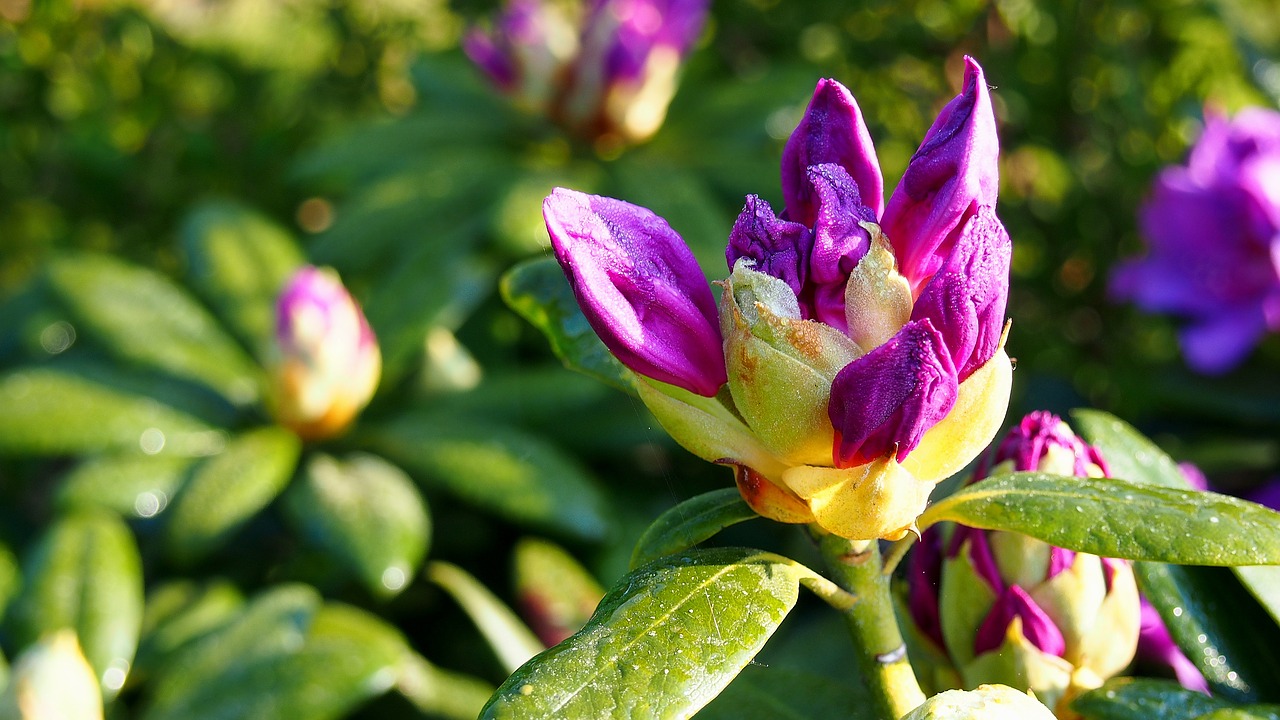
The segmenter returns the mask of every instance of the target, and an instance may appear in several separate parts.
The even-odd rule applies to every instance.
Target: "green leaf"
[[[76,454],[116,448],[155,450],[182,455],[201,454],[221,441],[221,434],[197,418],[144,396],[128,393],[79,375],[48,367],[18,369],[0,376],[0,448],[0,452],[15,454]]]
[[[579,307],[569,284],[557,262],[549,257],[520,262],[503,276],[500,286],[503,297],[507,304],[544,334],[558,357],[571,369],[584,373],[632,394],[635,379],[631,371],[615,358],[591,328]]]
[[[1128,678],[1117,678],[1073,700],[1071,708],[1089,720],[1189,720],[1216,709],[1230,707],[1227,701],[1186,689],[1171,681]]]
[[[428,547],[430,522],[425,503],[413,482],[399,469],[374,455],[356,454],[341,462],[327,455],[317,454],[310,459],[301,478],[286,494],[286,508],[293,523],[307,536],[331,552],[351,568],[371,592],[384,596],[396,595],[415,575]]]
[[[187,256],[187,272],[193,286],[246,345],[256,351],[261,359],[273,335],[275,301],[290,275],[306,262],[295,240],[283,229],[261,215],[235,203],[225,202],[208,202],[196,207],[185,220],[181,233],[182,246]]]
[[[397,690],[419,710],[431,717],[438,717],[447,720],[474,720],[494,690],[493,686],[477,678],[438,668],[413,651],[407,653],[397,685]]]
[[[194,470],[190,478],[179,491],[166,514],[166,540],[168,553],[179,563],[188,564],[201,558],[217,548],[244,523],[268,504],[284,489],[295,469],[301,448],[296,436],[278,427],[264,427],[233,438],[222,453],[206,460]]]
[[[481,632],[507,672],[512,672],[545,648],[542,644],[513,612],[476,579],[454,564],[436,561],[429,564],[425,571],[426,577],[448,592],[463,609]]]
[[[18,595],[21,589],[22,582],[21,580],[22,572],[17,559],[6,544],[0,543],[0,617],[4,617],[6,611],[10,604]],[[4,683],[0,682],[0,688]]]
[[[1190,487],[1176,463],[1157,446],[1126,423],[1102,411],[1081,409],[1073,412],[1074,421],[1080,426],[1082,435],[1100,450],[1107,461],[1113,475],[1137,482],[1183,489]],[[1233,568],[1240,580],[1278,624],[1280,622],[1280,566],[1240,566]]]
[[[386,691],[396,682],[407,647],[397,631],[374,616],[353,607],[332,603],[316,609],[304,622],[305,628],[291,647],[278,645],[265,652],[258,648],[251,656],[226,656],[227,662],[209,666],[198,681],[185,684],[181,693],[166,695],[163,702],[156,700],[142,716],[146,720],[182,720],[199,717],[203,720],[237,720],[241,718],[289,718],[293,720],[328,720],[343,717],[361,703]]]
[[[636,543],[629,566],[634,569],[669,554],[680,552],[707,540],[726,527],[759,517],[745,502],[736,488],[728,488],[709,492],[684,501],[660,515],[644,532]]]
[[[1280,675],[1280,630],[1225,568],[1187,567],[1154,563],[1136,563],[1135,568],[1142,591],[1160,614],[1173,639],[1209,682],[1215,695],[1238,702],[1280,701],[1280,690],[1273,680]]]
[[[161,585],[148,593],[142,624],[142,631],[134,671],[135,677],[159,672],[173,657],[190,643],[228,624],[243,608],[244,600],[238,589],[228,581],[217,579],[201,585],[193,581],[175,580]]]
[[[518,523],[544,528],[589,540],[600,540],[609,530],[605,499],[594,481],[578,463],[541,439],[501,425],[474,423],[449,416],[421,413],[402,416],[388,423],[367,429],[363,443],[410,471],[429,488],[437,488]]]
[[[1251,705],[1242,707],[1218,709],[1200,716],[1195,720],[1280,720],[1280,706],[1272,705]]]
[[[1035,473],[1018,473],[991,477],[969,486],[929,507],[917,522],[922,530],[944,519],[983,529],[1008,530],[1035,537],[1057,546],[1107,557],[1203,565],[1280,564],[1280,514],[1255,504],[1226,496],[1138,484],[1110,478],[1083,478]]]
[[[839,718],[843,720],[879,720],[873,706],[868,703],[865,696],[852,688],[853,681],[841,682],[825,677],[764,665],[752,665],[745,668],[724,691],[696,715],[697,720],[813,720],[819,718]]]
[[[505,681],[485,709],[482,718],[688,718],[711,700],[750,662],[796,603],[799,584],[812,572],[780,556],[748,549],[732,548],[690,552],[660,560],[626,576],[607,594],[589,623],[579,633],[531,660]]]
[[[19,647],[25,647],[50,632],[66,628],[73,629],[108,698],[115,695],[123,685],[137,648],[143,605],[143,585],[140,556],[132,535],[123,522],[110,513],[71,513],[51,525],[23,561],[24,588],[8,618]]]
[[[522,613],[545,645],[550,646],[558,643],[583,627],[604,595],[604,590],[590,573],[561,547],[541,539],[523,538],[516,544],[514,561],[516,591]]]
[[[64,477],[57,495],[57,502],[63,509],[86,508],[104,508],[125,516],[144,518],[152,517],[164,509],[185,479],[194,462],[192,458],[169,455],[124,454],[96,456],[83,461]]]
[[[260,371],[239,345],[228,336],[213,317],[179,286],[156,272],[109,257],[85,254],[63,257],[51,263],[48,269],[51,285],[74,316],[73,324],[99,340],[115,355],[132,362],[206,384],[237,405],[248,405],[259,397]]]

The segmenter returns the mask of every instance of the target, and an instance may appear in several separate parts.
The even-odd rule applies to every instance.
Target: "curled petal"
[[[833,79],[822,79],[818,84],[804,116],[784,148],[781,167],[783,194],[788,217],[806,225],[812,225],[817,216],[817,199],[806,175],[811,166],[832,162],[845,169],[855,183],[863,199],[873,213],[873,223],[883,211],[883,182],[874,147],[857,104],[848,89]]]
[[[753,270],[781,279],[798,295],[806,285],[808,274],[808,259],[812,249],[812,234],[805,226],[777,218],[769,204],[758,196],[750,195],[731,231],[726,249],[726,259],[731,272],[740,258],[748,258],[754,262]]]
[[[691,251],[663,219],[646,209],[621,201],[558,188],[544,202],[543,211],[555,254],[569,280],[584,315],[608,348],[628,367],[642,375],[677,386],[706,397],[712,397],[727,380],[715,299]]]
[[[906,535],[926,506],[934,484],[917,479],[891,458],[882,458],[866,464],[844,469],[803,465],[790,467],[783,473],[782,482],[807,503],[817,524],[830,533],[853,540],[869,540],[878,538],[897,540]]]
[[[923,435],[947,415],[956,403],[958,384],[955,371],[941,337],[928,319],[908,322],[893,338],[846,366],[833,381],[829,413],[835,432],[833,459],[837,467],[857,466],[892,453],[900,462],[916,448]]]
[[[995,354],[1003,329],[1009,286],[1009,270],[1012,250],[1009,236],[991,207],[982,207],[965,224],[946,262],[929,281],[913,308],[912,318],[928,317],[941,332],[960,379],[965,380]]]
[[[1020,586],[1012,585],[1002,593],[979,629],[974,641],[974,653],[979,654],[999,648],[1004,642],[1008,627],[1015,617],[1021,619],[1023,636],[1042,652],[1061,657],[1065,651],[1065,642],[1062,634],[1052,620]]]
[[[963,90],[941,112],[914,156],[888,203],[882,220],[885,231],[893,243],[904,274],[917,289],[942,266],[965,220],[981,206],[995,207],[998,190],[998,143],[995,120],[985,79],[979,64],[967,56]]]
[[[1137,649],[1138,656],[1142,659],[1167,666],[1174,674],[1179,683],[1184,687],[1207,695],[1210,691],[1208,683],[1195,664],[1183,654],[1174,641],[1158,612],[1145,598],[1141,598],[1140,628]]]

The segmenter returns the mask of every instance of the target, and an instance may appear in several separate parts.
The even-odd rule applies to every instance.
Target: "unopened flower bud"
[[[923,704],[904,716],[901,720],[1054,720],[1053,714],[1033,696],[1004,685],[983,684],[970,691],[950,690],[931,697]]]
[[[83,654],[74,632],[67,628],[46,636],[20,654],[14,666],[9,683],[0,699],[0,718],[11,718],[15,720],[103,720],[102,692],[95,674]]]
[[[278,421],[305,439],[325,439],[342,433],[372,397],[380,376],[381,356],[375,337],[361,310],[333,271],[306,266],[292,277],[277,302],[276,343],[272,369],[274,385],[274,411]]]

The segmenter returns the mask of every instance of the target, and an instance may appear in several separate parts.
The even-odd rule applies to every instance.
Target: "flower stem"
[[[924,702],[925,698],[907,658],[905,645],[897,621],[890,592],[890,578],[882,572],[879,549],[876,541],[851,541],[825,532],[812,525],[811,530],[834,582],[860,599],[844,613],[859,659],[859,669],[878,706],[879,715],[888,720],[896,720]]]

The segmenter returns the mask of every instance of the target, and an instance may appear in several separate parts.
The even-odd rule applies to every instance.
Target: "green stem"
[[[829,534],[815,526],[810,527],[834,582],[860,599],[844,613],[858,656],[861,674],[877,703],[879,715],[887,720],[896,720],[924,702],[925,698],[907,658],[905,645],[895,615],[890,588],[890,578],[882,572],[880,553],[876,541],[852,541]]]

